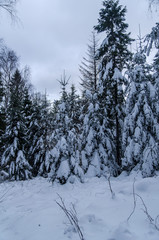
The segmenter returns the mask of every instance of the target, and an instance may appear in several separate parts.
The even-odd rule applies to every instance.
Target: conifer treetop
[[[126,8],[121,5],[119,5],[119,1],[118,0],[112,1],[114,0],[107,0],[103,1],[103,7],[100,11],[99,13],[98,24],[93,28],[99,33],[105,32],[106,33],[106,37],[103,41],[99,50],[97,58],[105,57],[106,64],[110,62],[110,56],[113,57],[113,62],[115,61],[118,66],[115,67],[117,67],[121,70],[122,70],[124,63],[129,59],[131,54],[129,50],[128,49],[128,45],[130,45],[133,40],[133,39],[130,38],[130,33],[127,33],[128,24],[125,21]]]

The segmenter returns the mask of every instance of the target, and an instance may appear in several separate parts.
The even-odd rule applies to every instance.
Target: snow
[[[74,204],[81,229],[85,240],[146,240],[159,240],[159,232],[149,221],[146,215],[143,211],[144,208],[140,199],[137,197],[136,208],[128,222],[127,220],[133,210],[133,187],[134,177],[136,177],[135,185],[135,192],[141,196],[145,203],[150,216],[155,219],[159,213],[158,203],[159,199],[159,176],[152,178],[148,178],[142,179],[140,174],[133,173],[129,176],[123,173],[120,177],[111,179],[111,185],[115,195],[114,200],[112,198],[108,182],[105,178],[98,178],[86,179],[84,184],[80,183],[76,180],[74,184],[67,183],[66,185],[52,184],[45,179],[41,178],[37,178],[32,180],[17,182],[5,182],[0,184],[0,240],[49,240],[65,240],[69,239],[78,240],[79,237],[74,228],[70,224],[64,213],[60,208],[55,201],[60,201],[58,194],[61,196],[67,208],[70,209],[71,203]]]
[[[113,79],[122,79],[123,78],[122,74],[119,69],[115,68],[114,72]]]
[[[66,160],[62,160],[60,164],[60,166],[57,172],[57,176],[58,178],[65,177],[63,178],[67,179],[70,173],[70,169],[68,163],[68,161]]]

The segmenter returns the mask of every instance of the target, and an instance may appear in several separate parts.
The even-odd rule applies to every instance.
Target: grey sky
[[[97,19],[99,15],[99,11],[102,6],[102,0],[31,0],[19,0],[17,7],[19,17],[21,21],[21,24],[12,25],[8,16],[4,13],[0,12],[0,28],[1,38],[3,38],[8,47],[14,50],[20,58],[23,67],[25,65],[30,65],[32,74],[31,81],[37,90],[44,92],[46,87],[48,93],[52,99],[57,98],[60,91],[60,89],[57,81],[65,68],[66,75],[71,76],[70,83],[75,83],[76,85],[79,81],[79,74],[78,67],[82,59],[85,54],[93,26],[97,24]],[[148,34],[157,21],[158,16],[157,13],[153,12],[153,16],[148,10],[148,0],[121,0],[120,3],[127,6],[127,21],[129,24],[132,37],[136,38],[140,23],[142,35]]]

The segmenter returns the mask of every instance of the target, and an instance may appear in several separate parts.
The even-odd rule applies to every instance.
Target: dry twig
[[[84,240],[84,238],[81,228],[80,228],[78,219],[76,209],[75,211],[75,207],[72,203],[71,206],[70,210],[69,208],[68,210],[61,196],[58,194],[59,197],[61,202],[55,201],[57,204],[63,211],[67,217],[70,223],[74,228],[78,234],[80,239],[83,240]]]
[[[115,194],[113,190],[112,189],[110,178],[111,178],[111,173],[108,178],[106,179],[108,179],[109,187],[112,197],[113,200],[115,198]]]
[[[129,221],[132,215],[134,214],[136,207],[137,200],[136,197],[138,197],[141,201],[144,208],[142,209],[143,211],[146,215],[150,223],[151,224],[155,227],[158,232],[159,230],[159,214],[154,220],[149,213],[146,205],[143,199],[140,195],[135,193],[135,180],[134,178],[133,187],[133,191],[134,205],[133,210],[129,217],[128,217],[127,221]]]

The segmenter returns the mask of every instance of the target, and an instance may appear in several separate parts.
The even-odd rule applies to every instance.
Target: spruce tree
[[[94,92],[92,95],[90,92],[85,95],[87,98],[87,108],[82,111],[80,118],[83,119],[82,124],[82,131],[80,135],[81,145],[81,152],[82,166],[85,173],[87,177],[103,176],[107,176],[109,174],[113,175],[117,175],[118,167],[115,161],[113,154],[113,144],[112,134],[109,128],[106,116],[107,114],[106,110],[101,104],[99,100],[97,92]]]
[[[36,95],[34,100],[33,107],[33,113],[31,118],[30,131],[30,141],[31,143],[29,153],[31,157],[30,161],[33,166],[33,173],[36,177],[36,175],[40,175],[46,177],[48,176],[49,169],[50,165],[49,166],[50,160],[50,142],[51,132],[50,113],[49,115],[50,104],[45,93],[44,95]]]
[[[155,102],[153,103],[153,107],[156,115],[157,123],[155,127],[156,128],[157,136],[158,153],[159,156],[159,50],[154,59],[153,68],[154,66],[154,81],[155,97]]]
[[[79,163],[80,159],[78,148],[78,113],[79,109],[77,108],[76,101],[77,97],[75,93],[75,89],[72,85],[71,93],[69,94],[67,93],[66,88],[68,80],[65,74],[61,77],[60,83],[62,91],[61,93],[62,95],[60,100],[57,106],[57,111],[55,119],[55,123],[56,127],[53,132],[52,137],[52,141],[54,146],[51,152],[52,158],[52,162],[50,174],[50,179],[54,182],[55,180],[61,183],[61,184],[65,184],[68,180],[72,182],[74,181],[75,176],[82,180],[83,172],[81,168]]]
[[[157,141],[156,143],[158,147],[158,158],[159,156],[159,23],[156,23],[155,27],[153,27],[150,33],[146,36],[145,40],[147,44],[145,50],[148,56],[149,56],[151,51],[153,48],[154,46],[157,51],[157,52],[155,55],[153,63],[153,69],[154,75],[153,80],[154,78],[153,84],[155,91],[155,101],[152,102],[154,114],[156,115],[157,122],[154,127],[156,129],[156,133]]]
[[[25,83],[23,95],[22,105],[22,109],[23,117],[25,121],[26,131],[26,140],[25,147],[26,157],[31,165],[32,165],[30,160],[32,159],[32,155],[30,155],[29,149],[30,151],[30,146],[32,146],[32,139],[30,137],[32,133],[31,132],[32,128],[31,123],[32,125],[31,119],[32,121],[33,109],[33,104],[31,95],[29,91],[29,88],[26,83]]]
[[[124,146],[124,157],[122,161],[122,165],[124,170],[130,171],[133,169],[137,169],[142,171],[143,176],[146,177],[153,175],[155,171],[159,168],[158,152],[157,141],[157,122],[155,109],[153,106],[156,98],[155,94],[155,90],[153,84],[153,78],[151,74],[151,68],[146,62],[146,57],[141,47],[138,52],[134,56],[133,63],[131,67],[128,72],[129,77],[130,81],[130,86],[129,91],[127,96],[126,113],[126,117],[124,123],[123,140]]]
[[[76,92],[75,86],[73,85],[72,84],[70,93],[68,95],[68,110],[69,124],[67,140],[69,149],[69,155],[70,161],[71,175],[73,180],[75,176],[81,180],[79,181],[83,181],[83,175],[82,164],[80,156],[80,149],[81,144],[80,139],[80,134],[82,126],[82,122],[80,120],[81,106],[81,102],[79,97]]]
[[[101,110],[101,114],[105,120],[103,120],[109,124],[105,127],[111,129],[112,141],[110,138],[111,145],[114,146],[112,150],[116,162],[120,167],[121,163],[122,149],[121,143],[124,114],[124,97],[123,86],[127,84],[127,80],[123,77],[122,72],[124,68],[131,56],[131,54],[128,48],[132,41],[130,37],[130,33],[127,33],[128,24],[125,21],[126,8],[119,5],[119,0],[105,0],[103,3],[103,7],[100,11],[99,15],[98,24],[95,29],[99,33],[105,32],[106,36],[101,45],[98,51],[97,57],[100,59],[100,71],[98,89],[98,93],[99,109]]]
[[[10,99],[7,110],[6,123],[6,129],[4,135],[5,150],[4,151],[2,157],[1,165],[2,167],[8,175],[9,179],[16,180],[23,180],[27,179],[31,177],[31,167],[26,158],[25,146],[26,142],[26,135],[27,131],[26,130],[25,119],[23,115],[23,105],[22,107],[23,97],[24,83],[20,73],[17,69],[11,80],[10,85]]]
[[[28,138],[29,146],[28,144],[29,149],[28,152],[29,162],[32,167],[33,176],[37,176],[39,170],[39,166],[35,164],[35,160],[39,150],[37,146],[37,143],[41,135],[40,127],[41,115],[41,106],[40,108],[41,100],[41,94],[39,93],[35,93],[37,94],[33,94],[32,101],[32,114],[30,119],[29,132]]]
[[[69,79],[66,78],[65,71],[59,82],[61,86],[62,91],[61,93],[62,95],[58,105],[58,110],[56,116],[55,123],[56,121],[56,128],[52,136],[52,142],[54,142],[54,146],[51,152],[52,156],[52,164],[50,173],[50,177],[53,182],[56,180],[60,182],[62,184],[66,183],[71,174],[69,165],[68,160],[69,162],[69,156],[67,139],[68,131],[69,118],[68,117],[68,103],[67,98],[68,100],[68,93],[66,92],[66,88]]]

